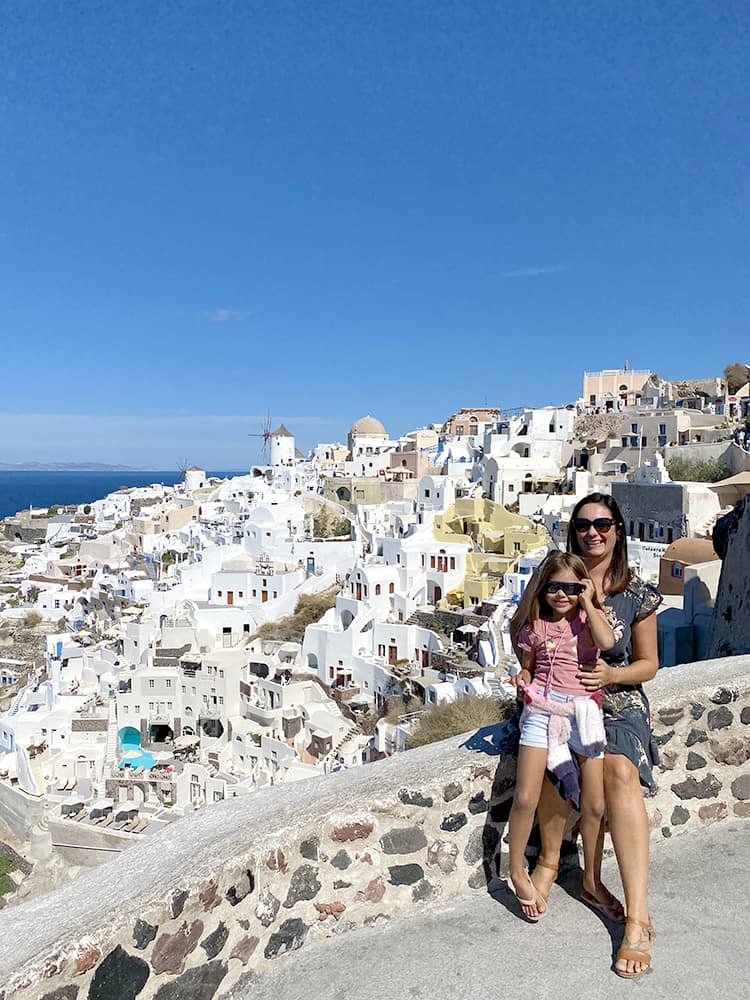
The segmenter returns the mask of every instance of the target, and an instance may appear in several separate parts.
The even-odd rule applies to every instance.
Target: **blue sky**
[[[461,405],[539,405],[569,401],[581,393],[581,371],[629,364],[675,378],[718,374],[729,361],[749,360],[750,262],[748,232],[750,126],[746,71],[750,58],[750,23],[747,2],[584,3],[379,1],[105,0],[0,0],[0,329],[4,375],[0,414],[0,461],[95,460],[170,467],[185,457],[210,467],[241,467],[258,458],[255,432],[266,409],[289,426],[303,448],[343,436],[356,417],[373,412],[394,435],[446,416]]]

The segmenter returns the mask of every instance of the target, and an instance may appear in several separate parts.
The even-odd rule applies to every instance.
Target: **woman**
[[[655,790],[652,768],[658,761],[658,750],[651,734],[649,705],[641,685],[655,675],[658,668],[656,614],[661,598],[657,591],[628,570],[626,526],[616,502],[609,495],[594,493],[579,501],[572,512],[568,535],[568,550],[582,557],[617,640],[615,646],[599,659],[594,669],[580,674],[583,685],[592,692],[604,689],[603,707],[607,742],[604,765],[607,822],[623,884],[626,912],[624,938],[615,963],[615,973],[625,978],[637,978],[646,972],[651,962],[650,943],[655,935],[648,915],[647,892],[649,853],[649,827],[640,785]],[[529,915],[545,913],[548,894],[556,875],[563,835],[572,806],[557,793],[547,778],[537,810],[543,849],[531,879],[538,895]],[[600,837],[593,883],[584,886],[583,897],[587,904],[612,920],[624,919],[623,907],[601,882],[603,831]]]

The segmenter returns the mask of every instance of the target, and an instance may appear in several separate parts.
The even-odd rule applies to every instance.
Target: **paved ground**
[[[616,945],[604,923],[574,898],[574,885],[553,887],[549,916],[535,926],[520,921],[511,896],[501,892],[496,899],[480,893],[437,910],[403,918],[383,928],[362,929],[313,945],[283,959],[273,973],[257,977],[233,994],[233,1000],[482,1000],[503,996],[515,1000],[578,1000],[633,996],[640,1000],[731,1000],[749,995],[747,898],[750,887],[750,829],[740,821],[729,821],[695,834],[676,837],[654,849],[652,857],[652,916],[658,935],[653,947],[653,969],[642,979],[633,983],[617,978],[610,969]],[[607,861],[604,880],[614,887],[618,885],[614,861]]]

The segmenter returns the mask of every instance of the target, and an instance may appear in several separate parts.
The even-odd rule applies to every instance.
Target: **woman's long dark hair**
[[[611,595],[624,592],[630,583],[631,575],[628,563],[627,538],[624,519],[617,503],[610,495],[596,492],[585,497],[578,502],[572,511],[568,528],[567,551],[579,556],[583,556],[575,526],[575,520],[579,515],[580,510],[587,504],[596,504],[606,506],[615,522],[616,540],[609,569],[606,575],[606,592]]]

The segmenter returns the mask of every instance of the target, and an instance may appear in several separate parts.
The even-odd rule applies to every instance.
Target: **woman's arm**
[[[633,624],[631,629],[633,658],[630,664],[624,667],[614,667],[607,664],[600,658],[592,671],[581,672],[577,675],[586,690],[596,690],[611,684],[633,685],[645,682],[653,678],[658,670],[658,651],[656,614],[652,613],[640,621]]]

